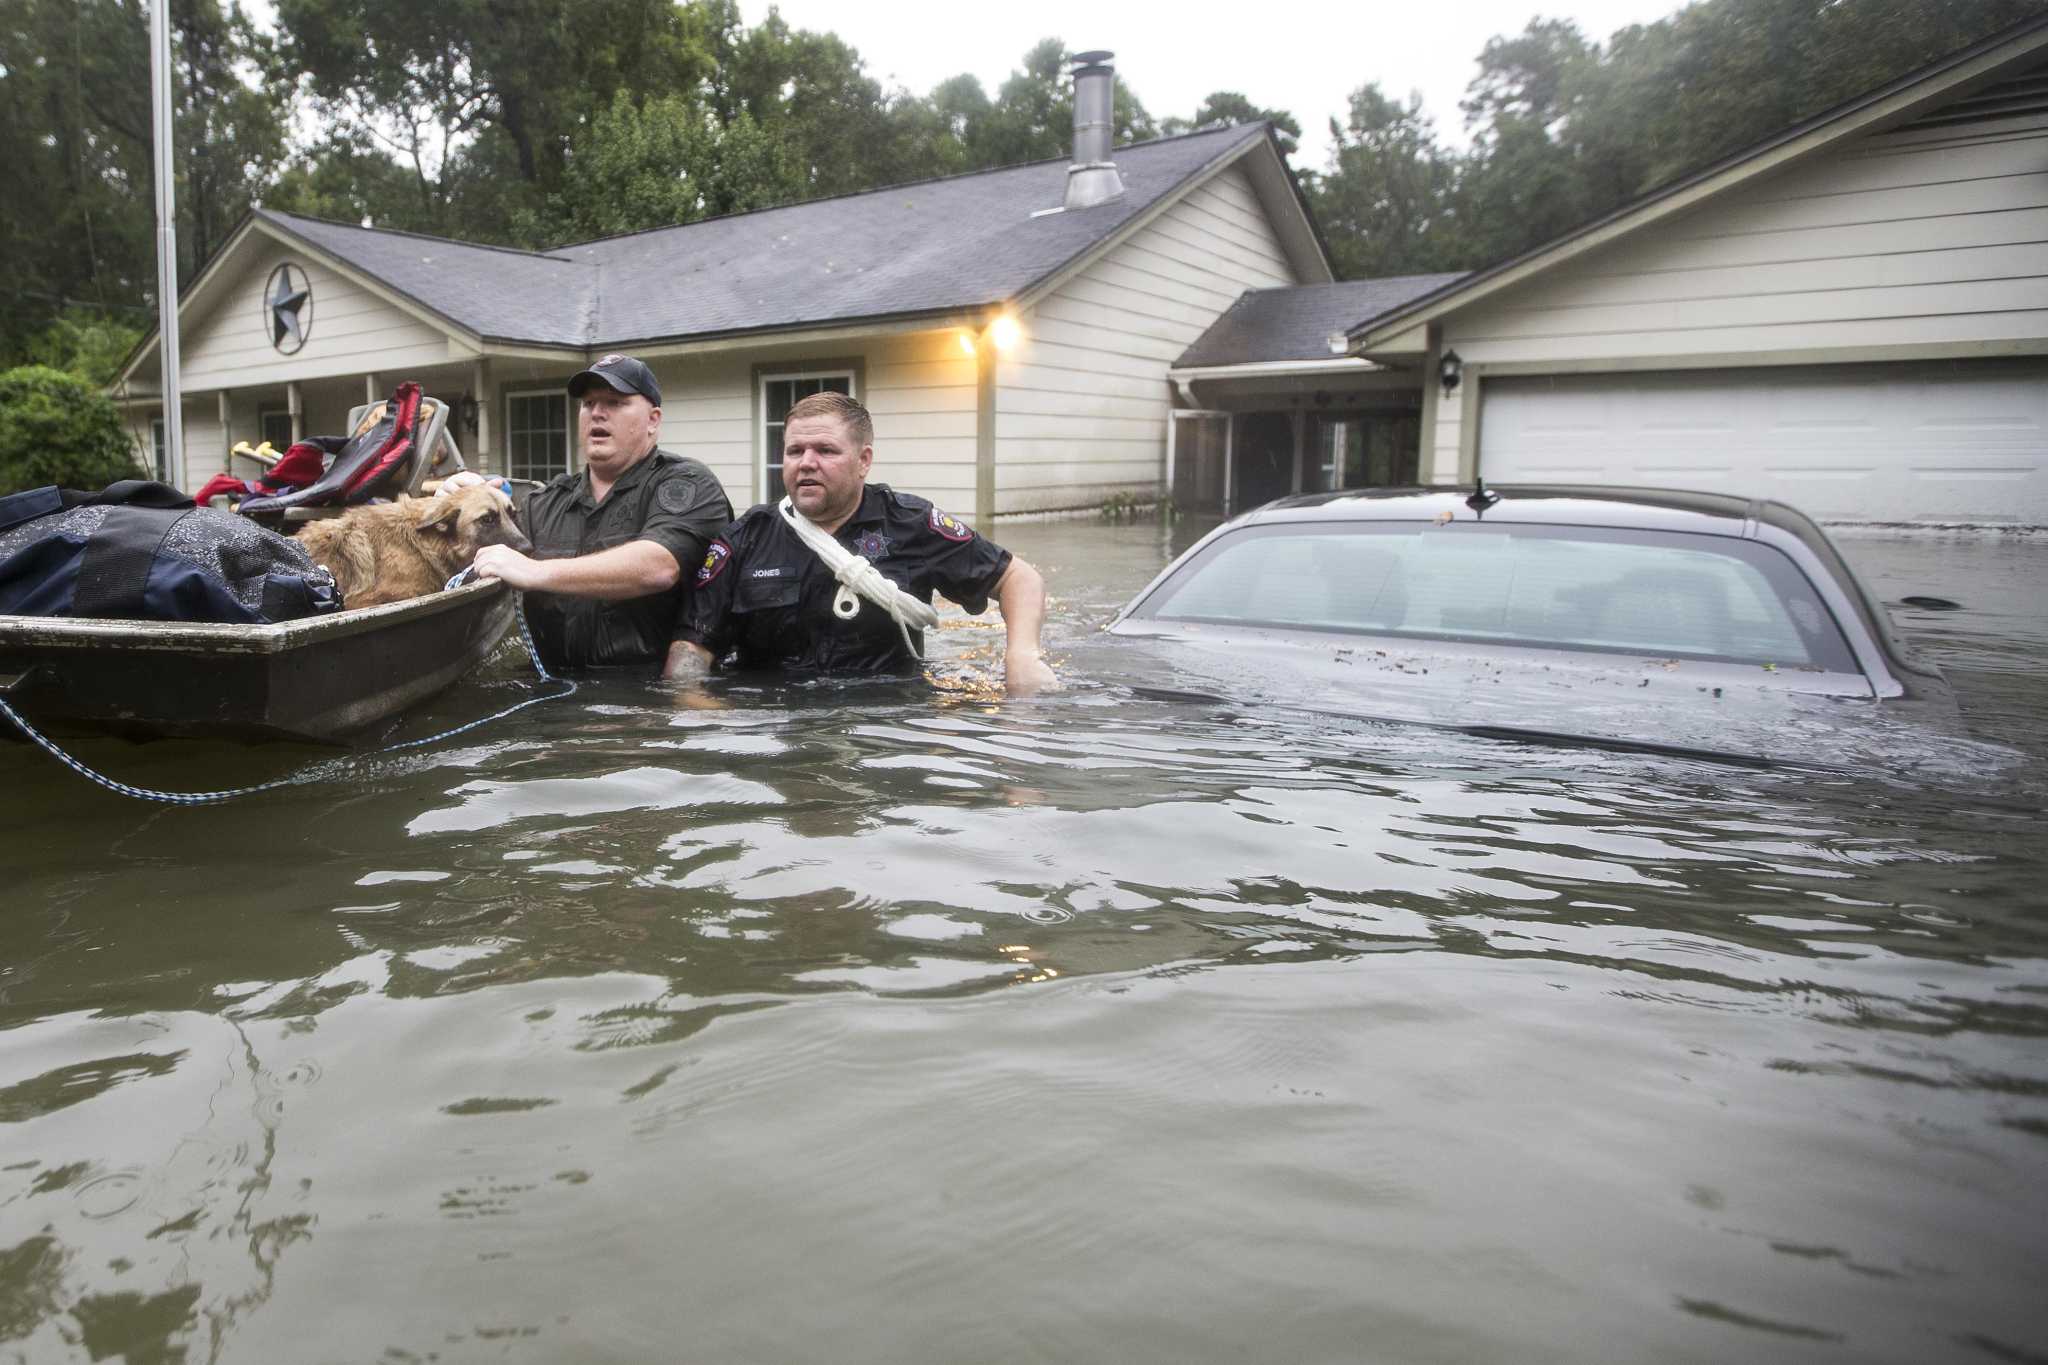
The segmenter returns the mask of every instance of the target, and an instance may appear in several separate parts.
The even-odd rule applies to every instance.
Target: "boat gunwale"
[[[39,616],[0,615],[0,647],[105,648],[143,652],[211,652],[271,655],[369,632],[404,621],[448,613],[483,604],[510,589],[500,580],[491,579],[394,603],[277,623],[245,624]]]

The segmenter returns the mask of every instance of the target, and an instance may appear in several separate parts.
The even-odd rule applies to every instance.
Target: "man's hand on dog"
[[[473,566],[479,578],[503,580],[510,587],[523,591],[543,588],[546,571],[543,563],[505,545],[486,545],[477,552]]]
[[[460,470],[443,480],[435,490],[435,497],[451,494],[463,488],[485,483],[490,481],[483,475],[473,470]]]

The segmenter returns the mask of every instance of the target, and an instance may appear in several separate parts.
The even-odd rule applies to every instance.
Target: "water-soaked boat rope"
[[[843,620],[851,620],[859,613],[863,596],[889,614],[897,624],[908,652],[922,662],[923,656],[910,636],[910,626],[928,629],[936,625],[939,616],[933,607],[906,593],[862,556],[850,552],[831,534],[796,511],[791,498],[783,498],[778,511],[803,543],[819,557],[840,584],[833,602],[834,615]]]
[[[116,794],[147,801],[192,806],[217,803],[290,786],[306,784],[339,772],[366,758],[432,744],[479,728],[542,702],[563,699],[577,692],[574,680],[552,676],[541,661],[526,621],[523,596],[516,609],[515,620],[528,655],[542,683],[560,683],[564,690],[524,700],[491,715],[425,737],[389,745],[381,749],[324,762],[290,776],[252,786],[201,792],[170,792],[126,784],[88,767],[30,724],[4,697],[0,697],[0,712],[32,742],[72,771]],[[451,589],[463,583],[471,571],[465,570],[446,585]]]

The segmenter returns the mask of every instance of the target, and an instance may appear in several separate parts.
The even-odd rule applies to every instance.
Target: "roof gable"
[[[1476,272],[1379,317],[1354,321],[1348,332],[1352,354],[1367,354],[1386,344],[1406,345],[1419,328],[1521,283],[1542,272],[1693,209],[1763,175],[1779,172],[1852,138],[1887,130],[1951,104],[1962,105],[1986,86],[2038,62],[2048,50],[2048,17],[2026,22],[1802,122],[1685,177],[1654,190],[1520,256]]]
[[[379,299],[381,303],[431,325],[458,342],[474,346],[477,334],[429,298],[415,297],[404,288],[409,275],[401,268],[393,279],[375,268],[382,263],[374,252],[365,265],[360,251],[336,250],[337,242],[347,243],[345,234],[431,243],[435,246],[464,246],[405,234],[383,233],[258,209],[252,209],[182,292],[178,305],[181,337],[202,328],[243,283],[247,266],[278,245],[309,254]],[[110,386],[118,391],[136,384],[139,372],[157,355],[157,329],[152,327],[130,352]],[[316,233],[301,230],[310,227],[324,230]],[[466,248],[483,252],[491,248]]]

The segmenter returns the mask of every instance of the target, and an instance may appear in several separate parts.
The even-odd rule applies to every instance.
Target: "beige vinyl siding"
[[[1882,136],[1745,189],[1640,241],[1577,262],[1452,321],[1446,339],[1470,362],[1543,361],[1562,358],[1811,350],[2042,336],[2048,326],[2048,115],[1954,129]]]
[[[2006,354],[2040,353],[2048,336],[2048,116],[2030,115],[1872,137],[1737,190],[1701,210],[1559,269],[1445,321],[1442,340],[1471,366],[1509,364],[1556,373],[1649,365],[1700,366],[1716,362],[1796,364],[1948,353],[1959,347]],[[1459,457],[1484,436],[1463,430],[1471,403],[1440,403],[1428,465],[1438,482],[1469,476]]]
[[[958,332],[944,330],[877,338],[866,348],[866,389],[862,396],[876,423],[875,458],[870,478],[929,499],[962,516],[972,516],[975,497],[976,417],[975,361],[961,348]]]
[[[389,375],[446,363],[450,358],[448,333],[385,301],[310,255],[277,245],[254,255],[238,282],[203,319],[182,322],[180,385],[189,390],[244,386],[259,373],[265,383],[368,372]],[[305,270],[312,297],[313,320],[306,344],[292,356],[280,355],[270,342],[264,293],[272,269],[287,260]]]
[[[172,471],[171,483],[189,493],[226,467],[228,441],[220,423],[216,396],[210,393],[202,396],[187,396],[180,405],[183,415],[184,469]],[[154,450],[151,426],[161,413],[161,406],[138,404],[123,407],[123,423],[135,448],[136,456],[148,477],[155,478]]]
[[[1296,283],[1296,276],[1244,170],[1235,166],[1207,181],[1023,316],[1024,341],[998,362],[996,391],[996,510],[1000,514],[1098,506],[1116,492],[1155,496],[1164,474],[1165,429],[1172,398],[1165,372],[1171,364],[1244,290]],[[958,501],[971,503],[971,479]]]
[[[873,479],[968,513],[973,507],[975,467],[975,384],[973,359],[962,351],[956,332],[945,330],[878,337],[809,347],[766,347],[705,357],[660,358],[652,363],[664,396],[662,443],[664,448],[702,460],[719,476],[737,512],[750,506],[759,498],[762,432],[755,402],[758,373],[831,369],[851,359],[861,379],[859,396],[872,412],[876,428]]]

